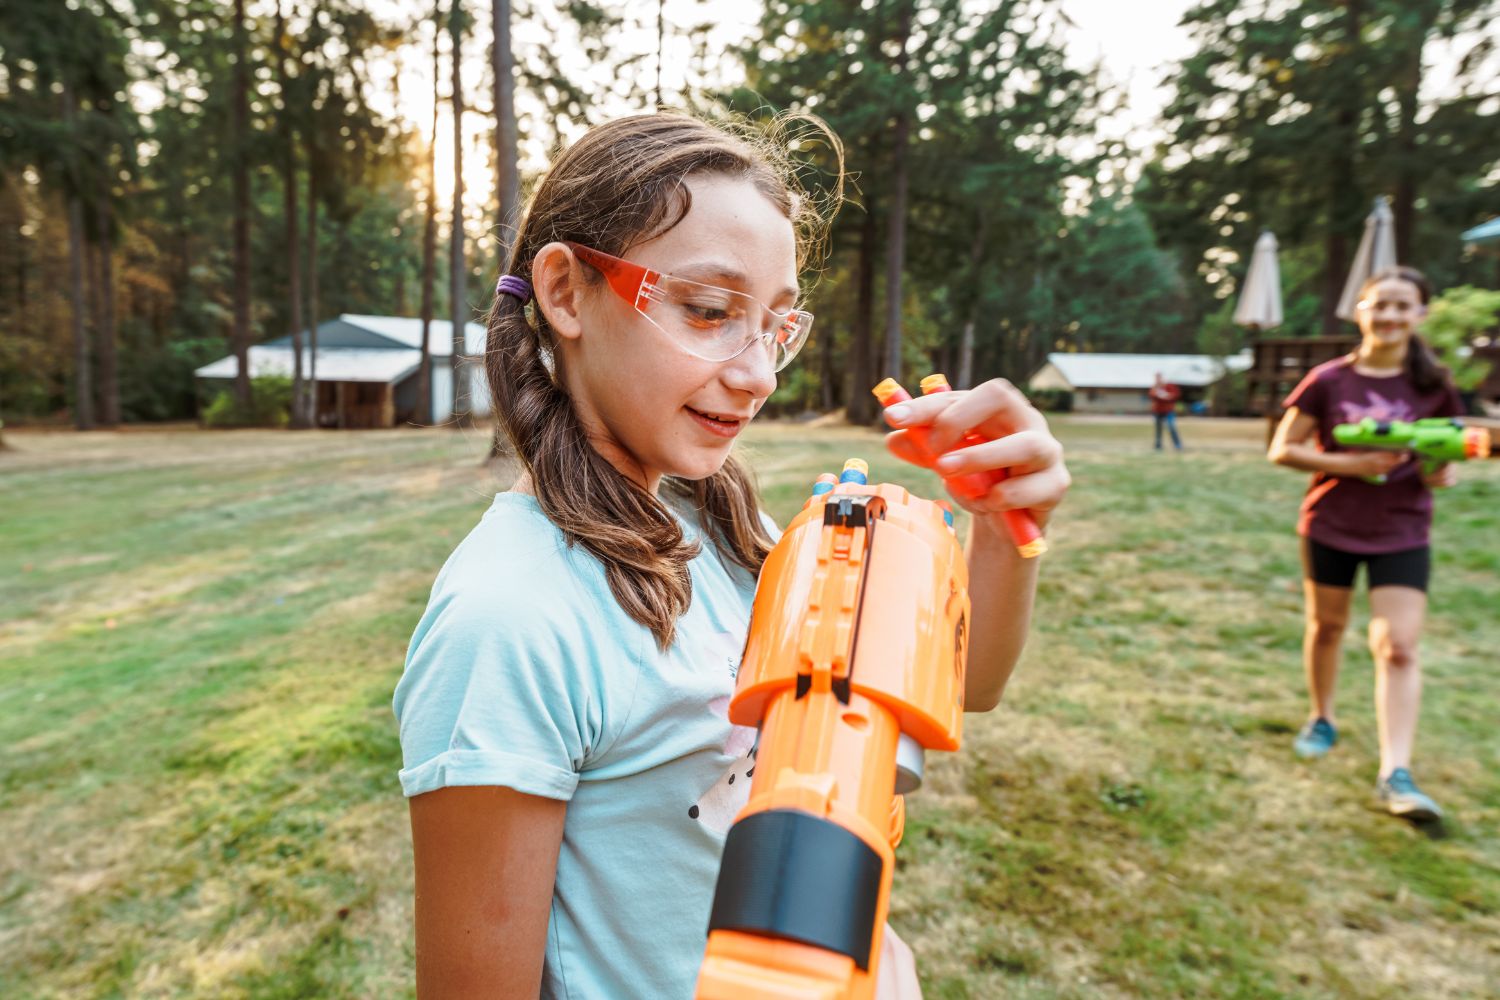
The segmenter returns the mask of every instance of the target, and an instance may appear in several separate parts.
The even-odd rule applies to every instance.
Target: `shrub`
[[[1073,411],[1073,394],[1070,390],[1062,389],[1041,389],[1029,391],[1028,395],[1032,403],[1037,409],[1047,412],[1067,413]]]
[[[240,406],[231,388],[219,391],[202,411],[201,419],[204,426],[214,428],[241,427],[285,427],[290,421],[292,380],[284,376],[263,376],[252,379],[252,398],[248,410]]]
[[[1500,292],[1476,288],[1472,286],[1459,286],[1448,290],[1431,301],[1428,316],[1422,325],[1421,332],[1443,363],[1450,368],[1456,385],[1460,390],[1471,391],[1478,388],[1489,374],[1490,363],[1472,356],[1472,346],[1475,339],[1500,323]]]

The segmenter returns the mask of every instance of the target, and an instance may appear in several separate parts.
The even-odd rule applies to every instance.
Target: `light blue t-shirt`
[[[530,495],[502,493],[442,568],[410,645],[394,701],[403,752],[402,789],[408,797],[446,786],[496,785],[568,802],[547,936],[542,997],[605,1000],[690,998],[705,947],[707,924],[725,833],[748,796],[756,730],[730,724],[727,710],[745,640],[755,583],[750,573],[725,560],[695,522],[683,520],[685,534],[701,541],[700,553],[690,563],[694,591],[672,647],[660,652],[652,634],[619,609],[598,560],[581,547],[570,548]]]

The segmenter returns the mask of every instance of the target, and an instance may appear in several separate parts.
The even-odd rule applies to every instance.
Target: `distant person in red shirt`
[[[1367,566],[1370,612],[1369,644],[1376,668],[1375,699],[1380,755],[1377,796],[1389,813],[1415,820],[1437,820],[1442,810],[1414,784],[1410,769],[1422,687],[1418,643],[1425,616],[1431,555],[1429,545],[1434,489],[1456,483],[1455,467],[1445,464],[1429,475],[1405,452],[1346,450],[1332,438],[1333,427],[1367,418],[1402,421],[1462,415],[1463,406],[1449,375],[1415,330],[1427,312],[1431,289],[1421,272],[1404,266],[1379,272],[1364,284],[1356,307],[1362,341],[1354,353],[1314,368],[1284,402],[1286,410],[1269,449],[1271,462],[1315,473],[1301,506],[1298,533],[1303,537],[1304,591],[1307,608],[1303,658],[1311,702],[1310,717],[1293,744],[1303,758],[1321,757],[1338,740],[1332,710],[1342,639],[1349,617],[1353,585],[1360,563]]]
[[[1155,450],[1162,450],[1163,444],[1162,430],[1164,425],[1169,430],[1171,438],[1176,450],[1182,450],[1182,444],[1175,423],[1175,412],[1176,406],[1181,397],[1181,390],[1174,384],[1165,382],[1162,373],[1158,372],[1155,376],[1155,383],[1148,393],[1155,424]]]

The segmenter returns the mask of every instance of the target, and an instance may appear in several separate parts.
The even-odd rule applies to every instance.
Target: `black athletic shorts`
[[[1368,569],[1368,587],[1373,588],[1383,586],[1404,586],[1427,592],[1430,573],[1431,553],[1428,545],[1392,553],[1370,554],[1352,553],[1303,538],[1304,575],[1319,584],[1347,588],[1353,587],[1359,565],[1366,562]]]

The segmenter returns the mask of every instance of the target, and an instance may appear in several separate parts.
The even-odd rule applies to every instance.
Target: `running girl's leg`
[[[1333,721],[1336,682],[1340,666],[1342,638],[1348,623],[1353,592],[1351,587],[1330,586],[1306,577],[1304,584],[1306,619],[1303,647],[1305,669],[1311,705],[1310,719],[1323,718]]]
[[[1311,704],[1311,719],[1323,718],[1332,721],[1335,689],[1341,658],[1342,638],[1348,623],[1355,577],[1362,557],[1304,538],[1302,548],[1306,618],[1303,648],[1305,668]]]
[[[1418,645],[1427,605],[1425,591],[1409,586],[1389,585],[1370,589],[1371,617],[1369,641],[1376,668],[1375,701],[1381,756],[1380,775],[1385,778],[1394,768],[1409,768],[1420,706],[1422,683]]]

